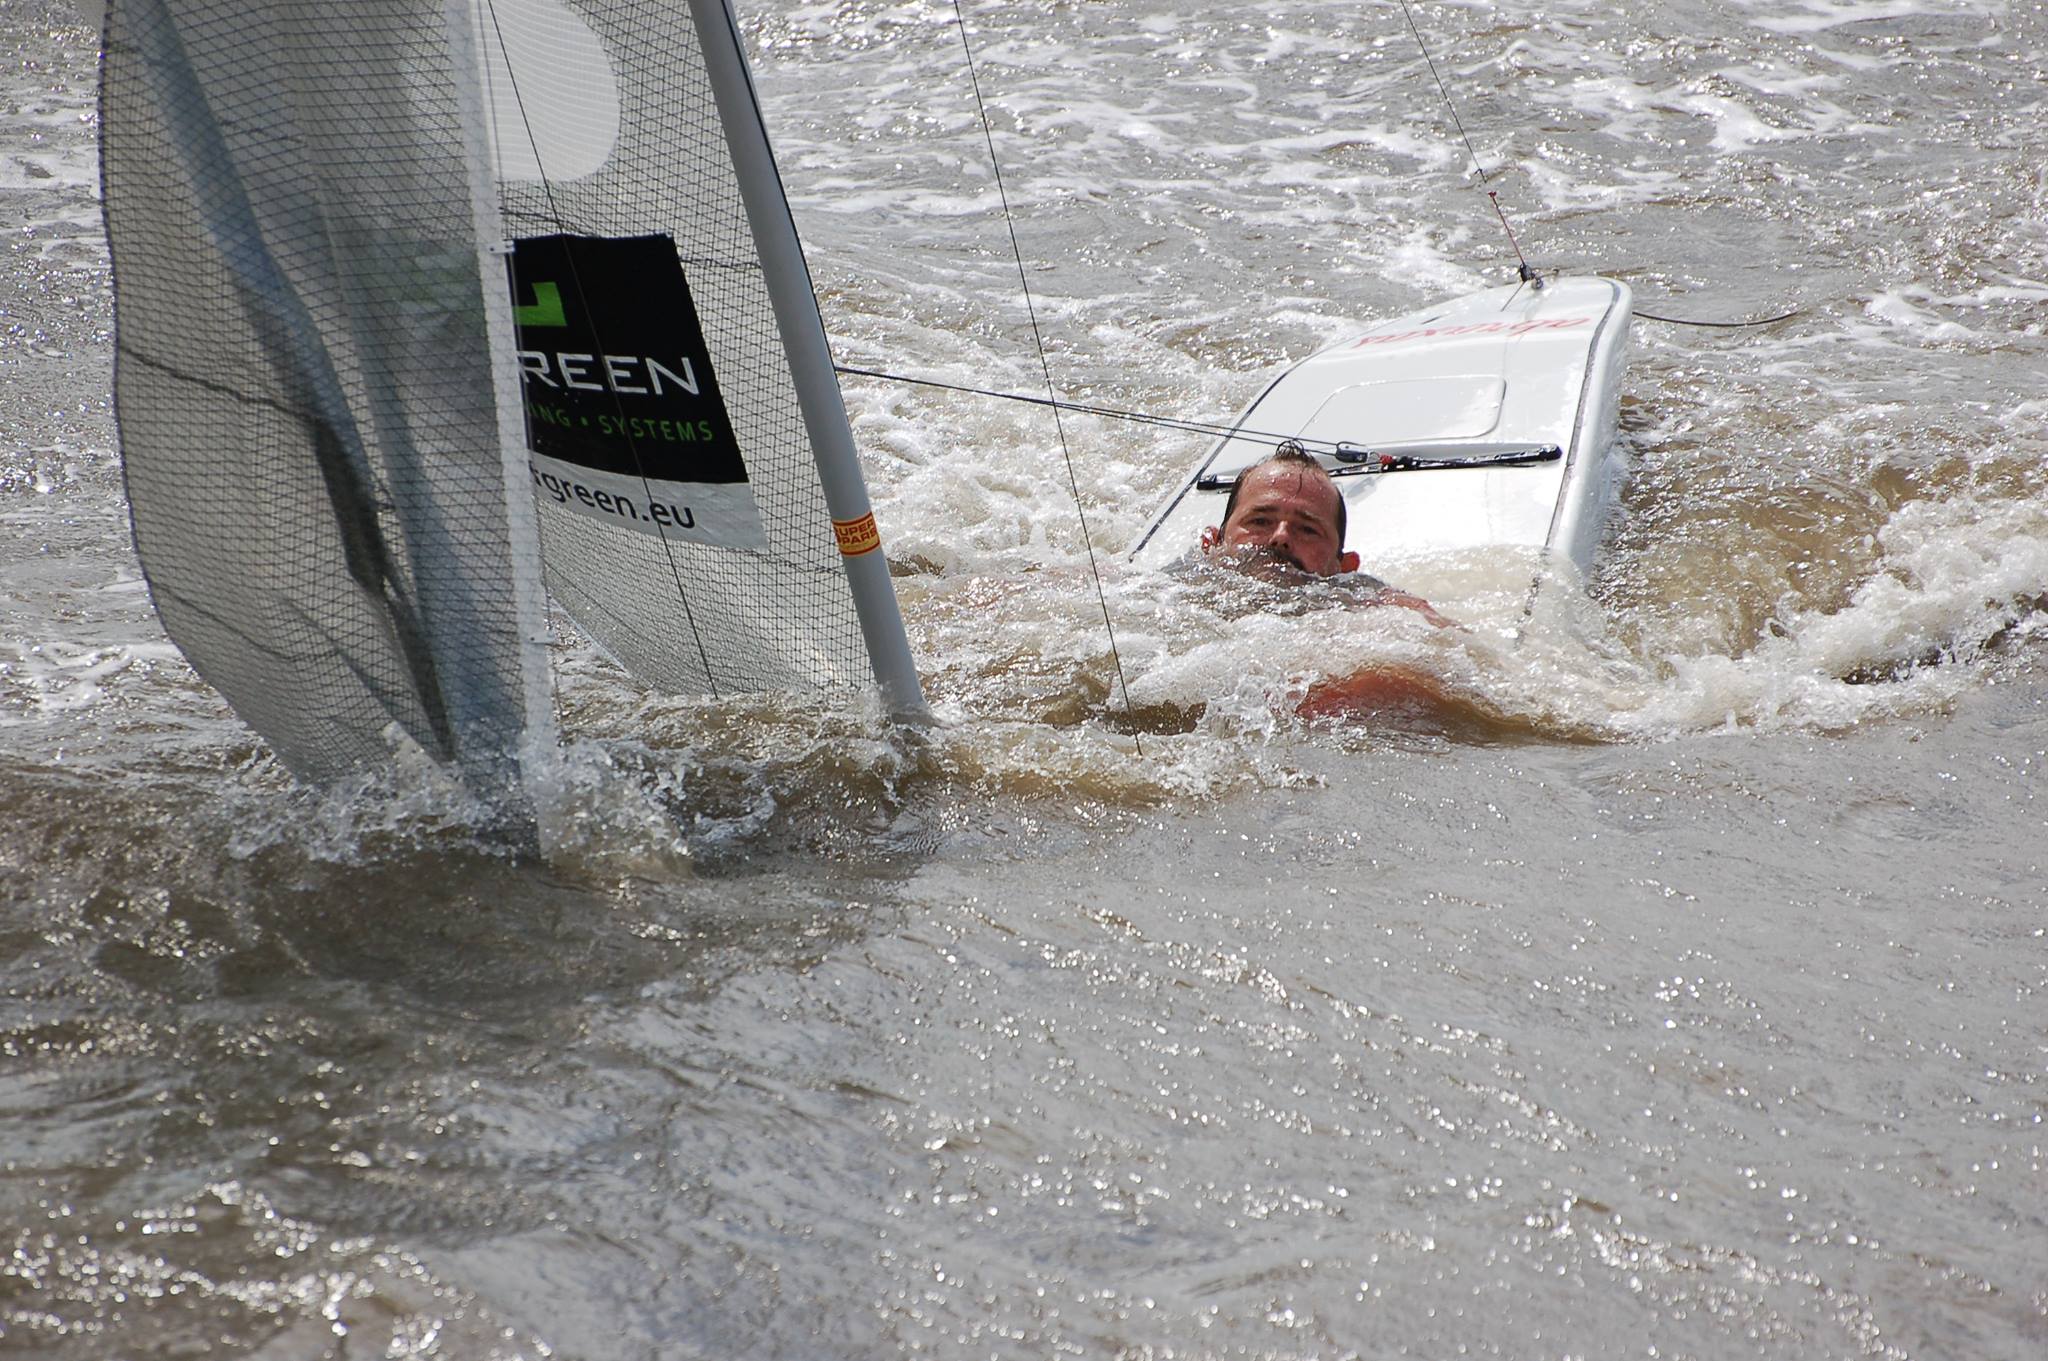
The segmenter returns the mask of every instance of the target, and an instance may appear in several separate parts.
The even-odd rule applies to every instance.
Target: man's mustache
[[[1300,559],[1282,547],[1270,544],[1242,545],[1230,550],[1228,558],[1232,564],[1241,570],[1257,572],[1263,568],[1280,567],[1292,572],[1310,576],[1315,575]]]

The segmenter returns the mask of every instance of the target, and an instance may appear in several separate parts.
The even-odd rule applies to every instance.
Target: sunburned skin
[[[1400,667],[1390,666],[1363,669],[1344,676],[1327,678],[1314,682],[1294,708],[1302,717],[1314,719],[1344,718],[1380,714],[1427,714],[1445,704],[1448,698],[1444,683],[1423,672]]]

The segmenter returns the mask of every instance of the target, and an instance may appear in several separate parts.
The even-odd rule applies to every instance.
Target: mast
[[[547,604],[538,514],[525,452],[523,403],[519,383],[510,298],[502,285],[505,234],[492,178],[492,154],[488,132],[490,116],[482,80],[484,44],[479,26],[483,17],[472,0],[443,0],[452,76],[460,103],[471,212],[475,225],[479,288],[500,451],[507,534],[513,568],[509,582],[522,635],[519,651],[520,693],[525,712],[525,733],[517,756],[524,793],[539,822],[544,846],[553,835],[553,797],[538,776],[559,744],[548,644]]]
[[[889,712],[901,721],[924,722],[930,718],[911,655],[874,520],[811,279],[767,137],[729,0],[689,0],[711,84],[800,404],[801,411],[874,674]]]

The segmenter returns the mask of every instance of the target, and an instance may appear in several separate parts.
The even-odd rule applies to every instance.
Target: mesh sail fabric
[[[672,237],[740,454],[762,533],[753,547],[706,544],[643,523],[633,526],[542,493],[540,508],[549,587],[577,623],[636,676],[665,690],[714,693],[864,684],[868,659],[689,8],[679,0],[479,0],[501,216],[509,236]],[[651,441],[635,447],[646,477],[659,480],[663,450]]]
[[[406,736],[480,783],[509,778],[522,736],[547,715],[531,505],[509,495],[481,302],[486,281],[479,258],[461,98],[442,5],[412,1],[117,0],[110,8],[103,71],[103,171],[118,324],[115,396],[136,545],[165,627],[189,659],[298,774],[318,780],[384,761]]]

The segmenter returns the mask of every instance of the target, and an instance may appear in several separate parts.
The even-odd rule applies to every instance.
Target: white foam
[[[1987,12],[1982,6],[1959,0],[1952,3],[1930,4],[1923,0],[1792,0],[1789,5],[1783,0],[1733,0],[1739,9],[1767,12],[1750,19],[1757,27],[1780,34],[1805,35],[1822,32],[1852,24],[1879,22],[1926,15],[1948,18],[1957,12],[1980,14]]]
[[[2013,627],[2044,629],[2033,602],[2048,594],[2048,501],[1981,503],[1960,497],[1953,501],[1920,501],[1903,506],[1880,531],[1884,568],[1862,584],[1840,610],[1791,610],[1753,650],[1738,656],[1704,654],[1668,658],[1673,678],[1634,713],[1616,715],[1619,726],[1636,732],[1697,729],[1726,723],[1836,727],[1876,714],[1926,710],[1979,683],[1972,666],[1989,642]]]
[[[1531,159],[1519,164],[1546,209],[1553,211],[1617,208],[1629,203],[1652,201],[1667,195],[1673,188],[1684,183],[1683,177],[1668,171],[1653,170],[1618,173],[1610,169],[1597,180],[1576,177],[1555,162]]]
[[[2048,283],[2004,275],[2005,283],[1989,284],[1966,293],[1946,295],[1937,294],[1927,287],[1915,285],[1899,290],[1902,296],[1936,306],[1953,307],[1985,307],[2005,302],[2048,303]]]
[[[1765,64],[1740,64],[1721,68],[1718,74],[1762,94],[1778,96],[1807,96],[1818,90],[1839,88],[1843,83],[1840,75],[1796,71],[1776,62]]]
[[[1568,103],[1573,110],[1600,123],[1600,131],[1608,136],[1633,144],[1643,142],[1658,124],[1660,96],[1627,76],[1591,76],[1572,81],[1567,88]]]
[[[1448,233],[1417,227],[1409,230],[1387,254],[1386,261],[1390,273],[1424,290],[1451,293],[1469,290],[1481,286],[1481,276],[1459,257],[1470,254],[1462,249],[1470,239],[1469,229],[1460,226]]]
[[[1977,339],[1977,333],[1962,324],[1941,317],[1916,303],[1933,300],[1925,289],[1909,285],[1880,292],[1865,305],[1866,314],[1887,324],[1912,333],[1925,340],[1940,342],[1965,342]]]
[[[97,171],[96,158],[85,149],[65,149],[30,153],[12,152],[0,157],[0,189],[47,191],[60,188],[96,189]]]

